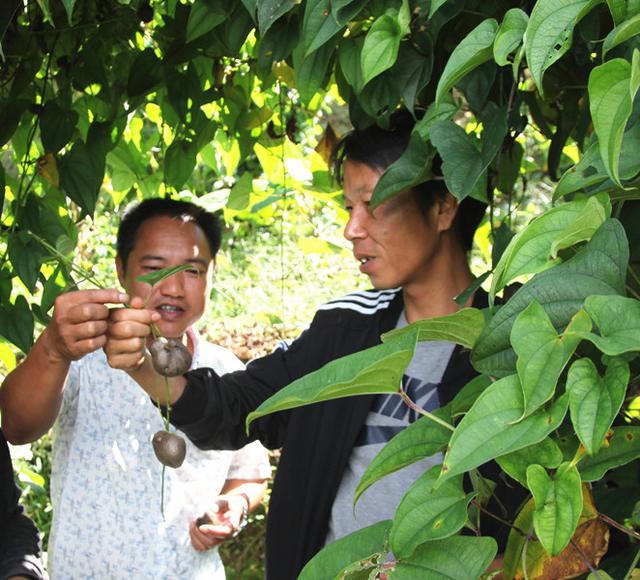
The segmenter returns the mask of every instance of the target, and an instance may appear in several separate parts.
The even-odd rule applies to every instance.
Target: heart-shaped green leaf
[[[556,443],[549,436],[538,443],[497,458],[496,460],[500,466],[506,473],[525,487],[527,487],[526,471],[530,465],[536,464],[549,469],[555,469],[562,463],[563,457],[562,452]]]
[[[495,40],[493,44],[493,54],[495,62],[500,66],[504,66],[508,64],[508,56],[516,50],[522,42],[524,34],[528,24],[529,18],[527,14],[522,10],[518,8],[511,8],[505,14],[496,34]]]
[[[548,553],[553,556],[559,554],[569,543],[575,531],[582,512],[582,491],[580,475],[575,465],[564,462],[551,477],[545,469],[539,465],[531,465],[527,470],[527,484],[533,495],[535,503],[535,509],[533,518],[536,535]]]
[[[630,374],[628,363],[624,359],[616,357],[610,360],[603,377],[600,377],[593,361],[588,358],[583,358],[574,362],[569,370],[567,381],[567,389],[570,399],[570,415],[577,435],[589,454],[593,455],[598,452],[612,423],[621,407],[625,396]]]

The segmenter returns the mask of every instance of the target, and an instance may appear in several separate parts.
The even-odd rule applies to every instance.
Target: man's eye
[[[193,268],[194,269],[189,269],[185,270],[186,273],[193,276],[198,276],[202,275],[202,272],[200,270]]]
[[[158,266],[153,266],[146,265],[142,266],[142,269],[146,271],[156,271],[160,269]]]

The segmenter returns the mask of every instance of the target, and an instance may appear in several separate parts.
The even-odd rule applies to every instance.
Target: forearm
[[[35,440],[48,431],[55,421],[61,405],[64,387],[69,368],[70,362],[62,360],[54,355],[51,349],[49,336],[46,329],[32,348],[25,360],[7,376],[0,390],[0,410],[2,414],[2,429],[7,439],[14,444],[22,444]]]
[[[249,500],[249,511],[252,511],[260,505],[267,487],[267,480],[255,480],[233,479],[227,479],[220,494],[229,495],[243,495]]]

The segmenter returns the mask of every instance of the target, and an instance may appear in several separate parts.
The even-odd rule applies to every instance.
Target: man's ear
[[[455,197],[451,193],[447,191],[444,197],[438,201],[438,231],[446,231],[451,229],[453,225],[459,207],[459,203]]]
[[[125,273],[123,264],[122,260],[119,255],[118,257],[117,255],[115,262],[118,279],[120,284],[124,289],[125,283]]]

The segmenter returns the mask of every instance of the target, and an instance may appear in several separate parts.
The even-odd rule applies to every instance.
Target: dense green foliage
[[[421,114],[408,150],[383,176],[374,192],[374,206],[426,177],[436,151],[442,158],[445,183],[458,200],[470,196],[489,200],[490,260],[482,277],[490,286],[492,305],[485,313],[464,310],[447,320],[427,321],[387,336],[382,346],[337,362],[293,384],[259,413],[352,393],[394,391],[417,341],[444,338],[468,347],[480,376],[435,417],[425,417],[393,440],[364,476],[361,489],[399,467],[440,450],[446,452],[440,472],[428,472],[408,491],[393,522],[384,522],[328,547],[304,572],[312,579],[333,574],[369,578],[385,568],[390,579],[440,574],[464,578],[481,575],[497,550],[491,538],[458,536],[464,525],[474,527],[490,484],[476,477],[476,467],[496,458],[509,478],[532,494],[516,521],[505,556],[505,576],[550,574],[594,568],[607,551],[603,521],[612,517],[634,528],[634,507],[640,495],[628,478],[630,464],[640,456],[640,435],[632,406],[638,392],[640,257],[639,146],[640,132],[640,0],[536,0],[482,2],[478,0],[204,0],[43,0],[9,1],[0,28],[4,59],[0,73],[0,193],[3,239],[0,245],[0,355],[10,359],[9,342],[27,352],[37,322],[45,322],[56,295],[79,280],[71,261],[80,228],[101,204],[109,212],[130,198],[158,195],[196,196],[209,207],[222,209],[237,238],[251,242],[256,226],[279,222],[282,242],[294,228],[306,228],[316,246],[327,247],[317,204],[333,209],[334,193],[322,154],[345,124],[333,114],[335,102],[346,101],[353,125],[386,124],[398,105]],[[548,199],[540,216],[516,234],[517,212],[528,203],[531,182],[542,183]],[[628,541],[616,559],[605,556],[601,564],[618,578],[627,574],[637,549]],[[502,305],[493,300],[514,280],[525,284]],[[462,474],[471,473],[477,496],[466,497],[461,487]],[[408,509],[418,503],[447,506],[444,512]],[[625,490],[623,507],[607,493],[613,485]],[[389,547],[399,557],[396,564],[384,563]],[[281,258],[280,280],[291,270]]]

